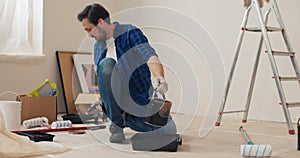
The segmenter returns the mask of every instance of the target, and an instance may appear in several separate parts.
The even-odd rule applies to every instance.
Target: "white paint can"
[[[21,127],[21,102],[17,101],[4,101],[0,100],[0,112],[2,113],[3,119],[2,117],[4,125],[1,125],[3,128],[4,126],[7,131],[15,130],[19,130]],[[4,93],[8,93],[6,92],[5,92],[1,94],[0,97],[3,96]],[[14,94],[16,94],[15,92]]]

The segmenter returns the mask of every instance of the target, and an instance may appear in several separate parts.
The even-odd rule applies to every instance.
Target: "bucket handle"
[[[20,99],[20,98],[18,94],[16,92],[12,91],[6,91],[0,94],[0,100],[4,95],[9,94],[14,94],[17,98],[18,102]]]
[[[152,92],[152,97],[149,99],[153,100],[155,98],[155,94],[156,96],[158,92],[157,93],[157,89],[154,89],[153,94]],[[166,98],[165,94],[162,94],[163,99],[166,100]]]

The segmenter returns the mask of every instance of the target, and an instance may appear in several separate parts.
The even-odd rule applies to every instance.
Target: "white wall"
[[[145,0],[129,0],[118,2],[117,11],[123,11],[122,14],[126,14],[125,9],[135,9],[135,7],[154,6],[169,8],[182,13],[201,24],[209,33],[217,46],[224,63],[226,78],[231,65],[243,15],[245,8],[242,7],[242,1],[207,1],[191,0],[187,1],[173,0],[153,0],[149,1]],[[177,61],[178,65],[182,64],[180,59],[176,58],[178,53],[185,56],[197,73],[196,75],[200,89],[198,114],[202,115],[206,112],[206,108],[209,104],[212,91],[210,75],[202,57],[197,56],[197,51],[174,33],[154,28],[149,28],[145,27],[143,29],[160,54],[162,62],[170,64]],[[250,110],[249,118],[253,119],[279,121],[285,121],[283,115],[282,108],[278,105],[279,100],[274,81],[271,79],[272,73],[268,59],[266,55],[262,53],[260,66],[258,72],[258,78],[255,86],[254,93]],[[249,79],[257,49],[259,38],[259,34],[246,33],[244,42],[238,64],[235,74],[226,109],[237,110],[242,109],[246,101],[249,84]],[[174,72],[180,73],[179,66],[167,68],[167,76],[170,86],[170,90],[168,94],[176,107],[181,106],[178,110],[181,112],[194,113],[196,101],[191,104],[188,100],[195,100],[193,95],[198,91],[190,91],[188,95],[180,93],[183,90],[181,86],[184,84],[187,86],[198,86],[191,80],[190,82],[183,78],[179,82]],[[300,24],[299,18],[300,14],[296,6],[300,6],[300,2],[295,0],[291,0],[287,2],[278,1],[279,6],[292,43],[296,52],[299,52],[300,47],[297,43],[300,37],[299,31],[297,29]],[[117,12],[115,17],[123,22],[128,22],[144,26],[142,21],[155,21],[151,14],[140,14],[132,19],[120,16]],[[295,101],[299,100],[299,88],[297,83],[289,83],[284,85],[288,101]],[[281,75],[293,75],[289,62],[289,60],[278,59],[279,71]],[[285,50],[281,36],[271,34],[272,44],[275,50]],[[156,43],[168,45],[178,51],[176,52],[163,52],[164,49],[156,45]],[[249,22],[249,26],[254,26],[258,24],[253,9]],[[300,110],[296,108],[290,110],[294,122],[299,116]],[[269,23],[277,25],[274,19],[275,15],[271,13]],[[241,114],[232,114],[228,117],[241,117]],[[187,26],[187,33],[192,32],[196,33],[198,30],[188,30],[189,26]],[[185,21],[182,19],[175,19],[167,18],[166,20],[171,20]],[[183,95],[189,99],[180,98]],[[160,17],[155,18],[160,20]]]
[[[55,51],[59,50],[68,51],[78,51],[80,44],[86,35],[77,19],[77,14],[84,8],[87,3],[92,3],[97,1],[85,0],[87,1],[75,0],[66,0],[62,1],[58,0],[44,0],[44,5],[43,50],[46,57],[44,59],[35,61],[26,61],[0,62],[1,81],[0,84],[0,93],[6,91],[13,91],[19,94],[25,94],[29,92],[38,85],[48,78],[58,84],[61,92],[61,87]],[[65,111],[63,100],[62,93],[59,93],[58,103],[59,105],[59,111]],[[113,2],[109,1],[98,1],[108,7],[113,9]],[[11,99],[11,95],[7,95],[3,97]]]
[[[60,83],[55,53],[56,50],[62,50],[77,51],[85,37],[85,33],[76,19],[77,13],[83,9],[86,4],[94,1],[68,0],[61,1],[57,0],[45,0],[44,23],[44,51],[47,59],[30,64],[26,64],[11,62],[0,62],[1,81],[0,84],[0,92],[12,90],[18,93],[24,93],[28,92],[35,86],[47,78]],[[144,6],[154,6],[168,8],[186,15],[190,20],[194,20],[205,28],[211,36],[220,52],[220,55],[224,63],[226,78],[232,61],[244,10],[241,0],[229,1],[215,1],[193,0],[184,1],[180,0],[129,0],[124,1],[110,0],[98,0],[111,12],[112,20],[120,20],[121,23],[132,23],[139,26],[151,20],[155,20],[150,13],[146,14],[140,13],[137,17],[133,18],[121,16],[129,12],[123,10]],[[174,110],[186,113],[195,113],[195,110],[199,104],[198,114],[203,116],[209,104],[212,91],[211,85],[212,83],[204,58],[198,55],[197,50],[185,39],[175,33],[153,27],[147,27],[141,26],[147,36],[157,50],[161,60],[166,63],[166,77],[171,87],[167,97],[174,102]],[[281,108],[278,104],[279,100],[276,90],[275,84],[271,77],[272,75],[270,65],[266,55],[262,54],[260,66],[258,72],[258,78],[255,86],[252,104],[250,110],[249,118],[253,119],[277,121],[285,121]],[[228,109],[240,109],[244,104],[246,99],[250,76],[258,43],[259,35],[247,32],[244,42],[230,93],[227,106]],[[300,33],[297,29],[300,24],[299,18],[300,12],[297,8],[300,4],[299,0],[289,0],[289,1],[277,0],[292,43],[296,52],[300,52]],[[288,100],[295,101],[300,101],[298,85],[290,83],[285,86]],[[280,36],[272,35],[273,43],[274,48],[284,50]],[[281,74],[288,74],[290,65],[286,64],[287,60],[279,60],[278,63],[284,69],[280,69]],[[300,115],[300,110],[295,108],[290,110],[294,122]],[[179,65],[186,66],[186,68],[193,68],[196,73],[192,74],[188,71],[182,70]],[[183,85],[187,85],[184,87],[191,87],[192,92],[185,92],[182,95]],[[249,20],[249,25],[253,25],[258,24],[254,17]],[[62,95],[59,99],[60,111],[63,111]],[[197,33],[197,30],[191,30],[186,26],[187,32],[193,32]],[[184,19],[170,19],[166,18],[165,20],[172,20],[184,21]],[[228,117],[240,117],[240,115],[233,114]],[[271,19],[270,23],[275,24],[274,19]],[[163,16],[155,18],[160,20],[164,16]],[[187,76],[179,77],[183,74],[188,74]],[[272,13],[270,17],[275,17]],[[297,58],[299,61],[299,54]]]

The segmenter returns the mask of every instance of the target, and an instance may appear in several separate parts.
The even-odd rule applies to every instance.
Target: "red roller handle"
[[[52,128],[38,129],[34,129],[20,130],[16,130],[10,131],[14,133],[25,132],[52,132],[65,131],[80,130],[96,129],[103,129],[107,127],[103,125],[101,126],[82,126],[74,127],[62,128],[50,129]]]

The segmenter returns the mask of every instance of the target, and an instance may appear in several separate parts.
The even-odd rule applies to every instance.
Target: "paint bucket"
[[[297,146],[297,150],[300,151],[300,116],[297,123],[298,133],[297,131],[298,135],[298,139]]]
[[[21,127],[21,102],[17,101],[6,101],[0,100],[0,111],[2,114],[5,126],[4,126],[7,131],[16,130],[20,129]],[[0,99],[4,94],[10,93],[14,94],[18,96],[16,93],[12,92],[5,92],[0,95]]]
[[[166,99],[164,95],[163,94],[163,99],[159,98],[155,98],[155,91],[150,99],[149,105],[147,105],[146,110],[146,114],[145,123],[154,126],[161,127],[165,126],[168,122],[170,115],[170,111],[172,106],[172,102],[167,100]]]

